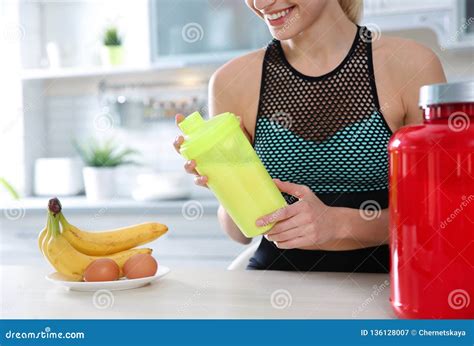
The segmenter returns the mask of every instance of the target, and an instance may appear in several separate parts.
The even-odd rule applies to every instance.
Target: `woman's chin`
[[[274,38],[280,41],[287,40],[294,38],[297,34],[298,33],[293,31],[295,30],[284,30],[282,27],[281,29],[275,28],[270,28],[270,32],[273,38]]]

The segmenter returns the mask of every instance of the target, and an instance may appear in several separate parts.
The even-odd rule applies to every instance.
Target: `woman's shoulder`
[[[442,83],[446,80],[442,66],[440,61],[436,54],[429,48],[412,40],[384,35],[379,39],[373,42],[373,59],[376,81],[381,88],[379,88],[379,96],[387,109],[386,114],[392,113],[393,118],[400,117],[393,122],[395,123],[419,123],[421,118],[418,103],[419,91],[421,86],[429,84]]]
[[[256,114],[259,96],[261,75],[265,50],[261,49],[233,59],[214,72],[209,83],[209,102],[212,112],[216,114],[230,110],[234,113],[242,117],[245,127],[249,129],[253,119],[247,118]]]
[[[441,63],[435,52],[431,49],[413,40],[409,39],[385,35],[381,35],[380,38],[373,42],[373,52],[374,58],[380,61],[385,66],[401,77],[413,77],[413,74],[438,73],[443,70]]]
[[[265,53],[265,49],[263,48],[235,58],[226,63],[216,70],[211,77],[210,82],[211,87],[217,88],[221,91],[224,87],[233,93],[233,94],[246,91],[253,83],[259,84],[263,61]]]

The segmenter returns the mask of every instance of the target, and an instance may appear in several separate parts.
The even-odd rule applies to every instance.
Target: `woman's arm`
[[[255,108],[258,101],[259,71],[263,57],[262,51],[257,51],[231,61],[216,71],[211,78],[209,84],[208,96],[209,112],[210,116],[214,116],[224,112],[231,111],[239,116],[241,127],[249,140],[251,139],[245,125],[245,116]],[[221,226],[231,239],[243,244],[250,244],[251,238],[245,237],[222,206],[219,206],[218,213],[218,219]]]
[[[244,244],[248,244],[251,242],[251,238],[245,237],[238,227],[233,221],[228,214],[224,208],[220,205],[218,209],[218,213],[217,214],[219,222],[223,230],[227,233],[230,238],[239,243]]]
[[[391,69],[399,71],[400,85],[398,89],[400,93],[405,116],[403,120],[403,125],[420,124],[423,122],[423,113],[418,104],[420,91],[420,88],[425,85],[441,83],[446,83],[446,78],[441,64],[439,59],[435,53],[429,49],[413,41],[409,41],[399,53],[400,57],[400,65]]]
[[[376,246],[388,243],[388,209],[378,210],[368,209],[356,209],[332,207],[333,210],[336,217],[340,219],[339,238],[344,239],[350,239],[361,245],[361,247],[367,247]]]

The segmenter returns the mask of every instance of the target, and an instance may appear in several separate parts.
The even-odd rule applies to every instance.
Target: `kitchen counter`
[[[169,274],[148,286],[132,290],[107,292],[98,292],[94,300],[94,292],[84,292],[68,291],[47,281],[44,276],[51,270],[45,266],[14,266],[4,265],[0,267],[1,297],[1,318],[61,319],[86,318],[98,319],[103,318],[117,319],[122,318],[170,318],[174,319],[189,318],[329,318],[333,319],[346,318],[387,319],[395,317],[389,303],[388,274],[308,273],[265,271],[228,271],[223,269],[201,268],[173,268]]]
[[[128,213],[138,213],[151,212],[169,214],[181,214],[184,208],[188,208],[196,210],[205,215],[215,214],[219,205],[217,199],[210,197],[202,198],[153,201],[137,201],[130,198],[114,198],[102,201],[93,201],[89,200],[84,196],[77,196],[73,197],[59,197],[62,205],[68,214],[81,213],[89,213],[102,214],[106,212],[115,214]],[[44,215],[50,197],[28,197],[18,200],[14,200],[0,201],[0,216],[3,212],[6,218],[18,218],[27,215]]]

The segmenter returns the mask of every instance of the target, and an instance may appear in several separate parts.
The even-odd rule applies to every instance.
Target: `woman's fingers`
[[[315,195],[314,194],[308,186],[296,184],[284,181],[282,181],[279,179],[273,179],[273,180],[279,189],[280,191],[285,192],[298,198],[298,199],[302,199],[306,197],[310,197]]]
[[[183,114],[178,113],[178,114],[175,115],[175,121],[176,125],[177,125],[186,118],[185,117]]]
[[[196,176],[194,179],[194,183],[197,185],[205,187],[207,187],[208,179],[206,176]]]
[[[290,240],[294,238],[296,238],[301,235],[301,230],[298,228],[293,228],[289,229],[286,229],[285,231],[277,233],[272,234],[268,232],[265,236],[269,241],[278,242],[282,242]]]
[[[306,245],[308,241],[307,241],[306,237],[302,236],[294,238],[286,241],[276,242],[275,245],[280,249],[289,249],[300,248]]]
[[[207,187],[208,178],[205,176],[200,176],[196,169],[196,164],[194,160],[190,160],[186,162],[184,166],[185,170],[187,173],[195,175],[194,182],[195,184],[200,186]]]
[[[194,182],[195,184],[200,186],[207,187],[208,178],[205,176],[200,176],[196,169],[196,164],[194,160],[189,160],[184,164],[184,168],[187,173],[195,175]],[[184,137],[182,135],[178,135],[175,140],[173,144],[175,149],[179,154],[180,148],[184,141]],[[185,119],[185,116],[182,114],[176,114],[175,119],[176,126]]]
[[[295,237],[280,241],[275,241],[276,246],[281,249],[290,249],[297,248],[301,249],[311,247],[318,244],[319,240],[318,239],[318,235],[314,234],[314,230],[312,230],[310,225],[298,227],[298,231]]]
[[[307,223],[304,215],[298,214],[294,216],[285,220],[280,221],[275,224],[266,235],[271,236],[273,236],[304,225]]]
[[[199,174],[196,170],[196,165],[194,160],[190,160],[185,162],[184,167],[185,171],[190,174],[199,175]]]
[[[256,225],[259,227],[290,218],[298,213],[298,206],[295,206],[295,204],[293,204],[285,207],[281,208],[270,214],[268,214],[260,218],[256,221]]]
[[[173,143],[173,145],[175,149],[179,154],[180,152],[180,148],[182,144],[184,141],[184,137],[180,135],[178,135],[175,139]]]
[[[173,145],[176,151],[179,153],[180,149],[181,146],[184,141],[184,137],[182,135],[178,135],[175,139],[173,143]],[[175,117],[175,124],[177,125],[182,121],[186,118],[185,117],[183,114],[176,114]]]

